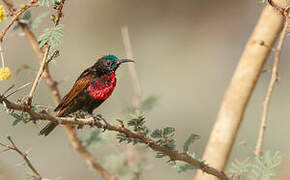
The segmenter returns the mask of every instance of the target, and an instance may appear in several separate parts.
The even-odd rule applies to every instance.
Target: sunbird
[[[97,61],[94,65],[82,72],[75,82],[71,90],[66,94],[58,105],[55,109],[57,112],[56,117],[64,117],[68,115],[77,111],[83,112],[92,115],[94,109],[98,107],[107,99],[108,99],[114,90],[117,81],[115,72],[122,63],[131,62],[136,62],[129,59],[120,59],[113,55],[106,55],[97,60]],[[59,124],[56,122],[49,122],[39,133],[46,136]]]

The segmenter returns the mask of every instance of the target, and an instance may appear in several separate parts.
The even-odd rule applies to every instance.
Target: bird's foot
[[[103,118],[101,114],[96,115],[93,115],[95,123],[95,125],[97,121],[103,121],[104,125],[103,123],[103,132],[105,132],[108,126],[108,122]],[[96,116],[96,118],[94,117]]]
[[[94,122],[92,125],[92,126],[96,126],[98,124],[96,123],[102,121],[103,122],[103,126],[102,129],[103,127],[103,132],[105,132],[106,128],[107,130],[108,125],[107,121],[103,118],[101,114],[88,114],[89,116],[93,118]]]

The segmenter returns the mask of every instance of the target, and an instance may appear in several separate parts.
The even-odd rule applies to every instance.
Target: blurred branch
[[[2,42],[5,35],[14,22],[18,20],[19,16],[21,15],[27,10],[32,7],[38,6],[38,4],[35,4],[40,0],[32,0],[28,3],[14,14],[13,17],[10,21],[2,31],[0,35],[0,42]],[[6,3],[8,7],[11,7],[11,3],[6,0],[4,0],[4,3]]]
[[[115,178],[108,179],[108,177],[115,177],[108,172],[94,159],[92,154],[87,150],[85,146],[83,146],[78,138],[76,133],[73,128],[69,125],[64,127],[67,135],[72,144],[74,149],[80,153],[87,163],[90,166],[98,173],[100,173],[105,179],[109,180],[113,180]],[[38,58],[41,63],[44,55],[44,52],[39,48],[39,44],[34,34],[28,26],[27,24],[23,23],[21,23],[18,19],[18,23],[24,32],[34,51],[38,57]],[[47,64],[44,68],[43,76],[48,87],[49,87],[53,97],[56,104],[59,104],[61,100],[61,97],[57,86],[57,82],[53,80],[53,79],[50,74]],[[57,10],[57,14],[56,18],[54,22],[54,26],[56,26],[59,22],[62,15],[62,11],[65,0],[62,0]],[[3,0],[8,7],[11,12],[15,11],[14,10],[14,8],[13,3],[7,0]],[[28,109],[25,107],[20,107],[26,109]]]
[[[210,136],[203,158],[205,160],[210,164],[217,169],[222,170],[225,168],[238,131],[243,118],[246,107],[255,87],[264,64],[265,63],[272,48],[282,29],[283,23],[283,18],[272,5],[267,5],[264,9],[251,36],[248,41],[234,73],[231,81],[224,95],[217,118]],[[216,179],[205,174],[199,171],[196,176],[195,180],[205,180],[203,179],[211,180]],[[283,0],[277,0],[274,2],[280,4],[286,2]],[[266,46],[261,45],[261,42],[266,45]]]
[[[76,130],[72,128],[71,131],[75,132],[73,133],[67,133],[71,141],[73,147],[81,154],[83,158],[87,163],[91,167],[106,180],[117,180],[117,177],[109,172],[104,168],[102,167],[100,163],[97,162],[86,148],[82,144],[82,143],[77,136]],[[90,123],[90,125],[94,124],[94,120],[92,119]]]
[[[38,179],[39,180],[41,180],[42,179],[40,175],[36,169],[34,167],[30,161],[27,157],[27,153],[24,153],[18,149],[18,148],[9,135],[7,138],[9,141],[11,145],[7,145],[2,143],[0,143],[0,146],[2,146],[6,148],[1,152],[5,152],[11,150],[15,151],[23,158],[27,165],[32,171],[34,175],[34,177]]]
[[[281,51],[286,38],[288,27],[289,26],[288,21],[288,15],[287,8],[286,8],[284,9],[283,10],[283,14],[286,20],[284,24],[284,26],[282,32],[280,36],[280,39],[276,49],[275,54],[274,65],[273,63],[271,78],[264,101],[263,106],[263,110],[261,122],[258,139],[255,151],[255,155],[258,156],[260,156],[262,151],[263,141],[266,128],[266,123],[269,109],[269,105],[270,101],[273,91],[274,86],[278,79],[278,73],[277,71],[280,58]]]
[[[172,161],[177,161],[175,160],[186,162],[207,173],[215,176],[222,180],[229,180],[230,178],[225,175],[223,171],[218,170],[209,166],[202,161],[193,158],[186,153],[178,153],[180,152],[170,150],[167,146],[157,145],[154,140],[137,132],[134,132],[128,129],[122,124],[119,126],[108,124],[106,130],[118,132],[123,134],[130,138],[136,138],[141,142],[147,145],[153,150],[156,151],[161,152],[168,156]],[[26,105],[18,104],[13,103],[7,100],[4,96],[0,96],[0,101],[7,109],[7,111],[12,110],[16,110],[29,113],[32,119],[37,120],[46,120],[56,122],[60,124],[73,125],[77,125],[86,126],[84,125],[95,126],[101,129],[104,125],[100,121],[96,121],[92,118],[85,119],[67,118],[54,117],[44,110],[39,112],[34,111],[29,108],[26,108]],[[73,146],[84,156],[88,154],[87,150],[83,151],[83,147],[80,142],[71,141],[77,144]],[[94,165],[92,163],[91,155],[90,158],[85,158],[90,165]],[[98,172],[97,167],[92,167]],[[74,139],[74,136],[69,138]]]
[[[132,101],[132,107],[133,111],[136,111],[139,107],[140,109],[141,95],[142,95],[140,83],[137,72],[135,63],[132,63],[128,64],[130,76],[131,76],[133,86]],[[138,157],[145,157],[140,153],[142,152],[137,152],[136,148],[132,145],[131,144],[127,144],[126,148],[126,152],[127,156],[126,158],[125,165],[129,167],[129,168],[133,168],[138,162],[135,161],[140,161],[139,162],[139,163],[144,160],[142,158],[138,160],[135,158]],[[121,27],[121,32],[123,40],[124,48],[125,46],[126,57],[129,59],[134,59],[133,56],[133,52],[131,43],[130,38],[128,27],[129,26],[125,25]],[[134,179],[136,180],[140,178],[141,172],[137,172],[136,171]]]
[[[133,109],[134,111],[139,108],[140,104],[140,100],[142,92],[137,72],[135,63],[128,63],[129,70],[131,78],[132,78],[134,91],[133,92],[132,101]],[[127,58],[129,59],[133,59],[133,53],[130,38],[128,28],[127,26],[123,26],[121,29],[122,36],[125,49]]]

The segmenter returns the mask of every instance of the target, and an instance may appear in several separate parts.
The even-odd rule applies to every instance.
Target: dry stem
[[[263,109],[261,123],[259,134],[255,151],[255,155],[258,156],[260,156],[262,151],[263,141],[266,128],[266,123],[269,109],[269,105],[271,98],[274,86],[276,82],[278,77],[277,72],[279,62],[280,58],[281,51],[286,38],[288,26],[288,21],[286,20],[281,34],[280,37],[279,43],[278,43],[275,55],[274,63],[273,65],[270,83],[269,83],[267,91],[263,104]],[[285,18],[287,18],[288,14],[285,10]]]
[[[2,67],[4,70],[5,66],[4,58],[3,54],[2,43],[0,43],[0,53],[1,57]]]
[[[15,151],[20,155],[21,155],[24,160],[29,168],[31,169],[35,177],[39,180],[41,180],[42,179],[40,175],[36,169],[35,168],[30,161],[27,156],[27,153],[24,153],[20,150],[19,149],[13,141],[11,137],[9,135],[7,138],[9,141],[11,145],[5,145],[7,144],[0,143],[0,145],[6,148],[2,152],[8,151],[11,150]]]
[[[117,126],[109,124],[108,123],[107,128],[108,131],[113,131],[121,133],[126,135],[126,137],[139,139],[143,143],[149,146],[152,150],[161,152],[168,156],[169,156],[170,160],[177,161],[181,161],[186,162],[207,173],[217,177],[222,180],[230,180],[230,178],[226,176],[223,172],[209,166],[202,161],[193,158],[186,153],[181,153],[171,150],[167,147],[156,144],[154,140],[137,132],[129,130],[123,125]],[[13,103],[7,100],[4,96],[0,96],[0,101],[7,109],[12,110],[16,110],[29,113],[32,119],[37,120],[46,120],[56,122],[60,124],[71,125],[79,125],[83,126],[87,125],[92,126],[94,125],[99,128],[103,128],[103,124],[99,121],[95,122],[93,118],[85,119],[67,118],[63,118],[52,116],[48,112],[44,111],[38,112],[31,110],[31,108],[27,109],[25,105]],[[80,142],[71,141],[78,144],[73,145],[84,157],[90,152],[84,151],[83,147]],[[94,164],[90,164],[94,162],[91,158],[93,157],[89,155],[87,158],[83,157],[96,171],[103,173],[105,171],[100,171],[99,167],[94,167]],[[74,136],[69,138],[74,139]],[[68,127],[70,126],[65,126]]]
[[[41,65],[39,69],[38,73],[34,81],[33,85],[29,94],[29,96],[27,100],[27,104],[30,105],[32,101],[32,98],[35,92],[37,86],[41,78],[41,77],[46,65],[46,60],[49,53],[50,47],[50,45],[46,45],[45,51],[44,54]]]

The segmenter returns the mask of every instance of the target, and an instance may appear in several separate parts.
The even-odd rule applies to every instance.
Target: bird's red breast
[[[87,90],[89,91],[89,95],[95,99],[102,100],[106,100],[112,93],[116,85],[117,80],[115,76],[115,72],[111,72],[113,73],[107,75],[103,75],[100,79],[92,81],[88,87]]]

